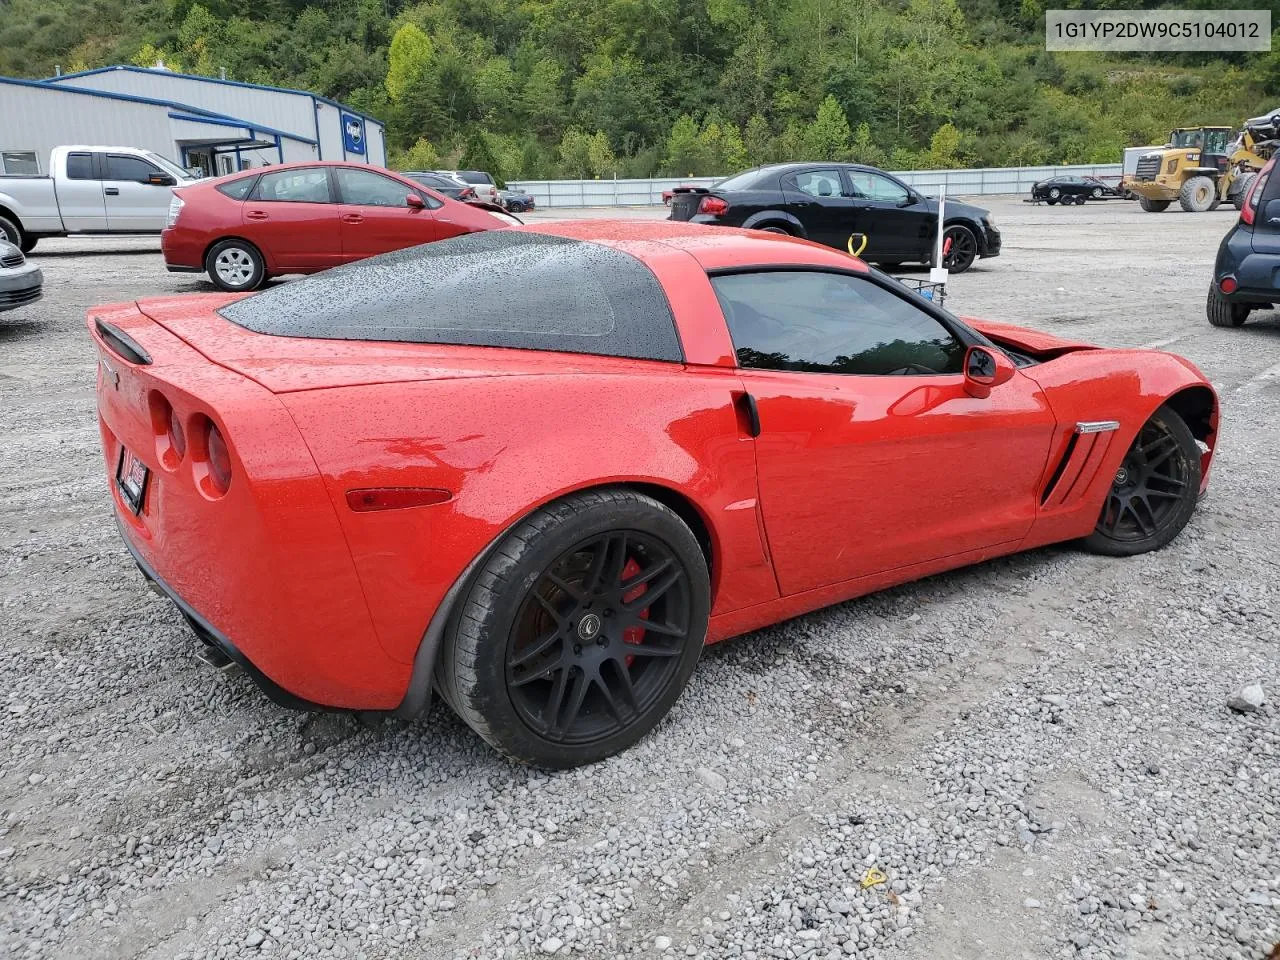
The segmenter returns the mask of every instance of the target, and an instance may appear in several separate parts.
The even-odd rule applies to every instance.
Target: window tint
[[[712,185],[718,190],[731,191],[761,188],[767,186],[766,182],[769,178],[769,173],[758,169],[752,169],[717,182]]]
[[[93,168],[92,155],[88,153],[72,153],[67,156],[67,179],[90,180],[96,179]]]
[[[340,167],[335,170],[343,203],[355,205],[386,207],[407,207],[406,196],[413,191],[410,187],[384,176],[368,171]]]
[[[795,189],[814,197],[838,197],[842,194],[839,171],[834,169],[828,169],[805,171],[793,174],[790,179]]]
[[[318,168],[291,169],[262,175],[253,194],[255,200],[271,202],[293,202],[326,203],[330,202],[329,180],[326,168]]]
[[[900,202],[907,200],[909,196],[907,189],[884,175],[863,171],[847,171],[855,196],[879,201]]]
[[[110,180],[146,183],[151,175],[161,172],[159,168],[149,162],[137,157],[121,155],[107,155],[106,179]]]
[[[8,175],[29,176],[38,176],[40,172],[37,154],[33,151],[5,151],[0,156],[0,171]]]
[[[683,358],[672,312],[662,285],[644,263],[628,254],[598,244],[515,230],[489,230],[393,252],[327,271],[307,279],[275,287],[222,308],[221,314],[232,322],[259,333],[314,338],[393,341],[537,349],[680,362]]]
[[[249,194],[256,180],[256,176],[248,176],[235,179],[219,185],[215,188],[223,194],[236,200],[244,200]]]
[[[477,171],[459,171],[458,176],[467,183],[474,184],[494,184],[493,178],[488,173]]]
[[[832,273],[781,271],[717,276],[711,279],[734,340],[739,366],[750,368],[848,374],[948,374],[961,372],[965,347],[936,319],[908,300],[867,279]]]

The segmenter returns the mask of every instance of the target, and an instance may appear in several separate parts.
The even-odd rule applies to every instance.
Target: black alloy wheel
[[[550,567],[526,597],[509,637],[506,659],[506,683],[518,715],[537,735],[556,743],[589,744],[614,736],[648,709],[673,678],[690,631],[689,577],[669,547],[659,540],[636,531],[613,531],[575,545]]]
[[[1172,540],[1185,526],[1194,510],[1198,496],[1201,476],[1200,449],[1185,422],[1169,407],[1162,407],[1144,425],[1116,472],[1094,532],[1085,543],[1094,550],[1114,555],[1132,555],[1160,548]]]
[[[654,727],[675,703],[694,669],[705,639],[710,603],[709,580],[705,557],[689,527],[668,507],[634,490],[610,488],[573,495],[539,510],[520,524],[497,546],[475,576],[437,667],[437,685],[460,716],[492,745],[515,760],[560,770],[597,761],[625,749]]]
[[[1103,196],[1103,190],[1100,186],[1096,186],[1092,188],[1091,193],[1092,198],[1096,200],[1101,200]]]
[[[949,272],[958,274],[967,270],[977,258],[977,241],[973,232],[967,227],[960,225],[956,225],[946,228],[944,235],[944,248],[950,239],[950,247],[948,253],[944,256],[943,265]]]

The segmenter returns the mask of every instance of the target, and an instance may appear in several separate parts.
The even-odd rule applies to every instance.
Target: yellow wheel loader
[[[1139,157],[1134,175],[1122,185],[1131,193],[1137,195],[1142,209],[1148,212],[1163,212],[1175,199],[1186,212],[1202,212],[1214,209],[1225,200],[1239,206],[1249,183],[1273,152],[1275,127],[1280,118],[1279,112],[1247,121],[1241,134],[1232,142],[1230,127],[1179,128],[1172,131],[1168,145]]]

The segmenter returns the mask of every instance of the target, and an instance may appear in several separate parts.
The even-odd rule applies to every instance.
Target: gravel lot
[[[1280,665],[1276,644],[1280,614],[1280,323],[1271,314],[1236,331],[1208,327],[1202,306],[1213,253],[1235,213],[1143,215],[1133,203],[1055,209],[988,197],[1005,236],[1004,253],[951,283],[954,309],[1111,345],[1168,347],[1195,360],[1222,392],[1224,423],[1210,497],[1170,549],[1124,562],[1054,548],[986,564],[826,610],[710,649],[673,716],[633,751],[589,769],[553,776],[504,763],[439,703],[419,722],[366,729],[347,716],[294,714],[271,705],[242,675],[218,674],[193,659],[198,644],[171,605],[145,590],[112,523],[93,416],[93,355],[82,317],[93,303],[209,288],[194,277],[166,274],[153,239],[43,241],[36,257],[46,273],[46,299],[0,326],[0,957],[193,959],[214,957],[475,958],[562,956],[983,958],[1263,958],[1280,937]],[[1226,704],[1236,687],[1257,682],[1273,700],[1256,712],[1234,713]],[[882,870],[887,882],[862,889],[867,868]]]

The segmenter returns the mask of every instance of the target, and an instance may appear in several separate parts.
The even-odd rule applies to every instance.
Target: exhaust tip
[[[209,666],[222,672],[232,672],[239,668],[236,662],[221,649],[213,645],[205,644],[195,654],[196,658]]]

